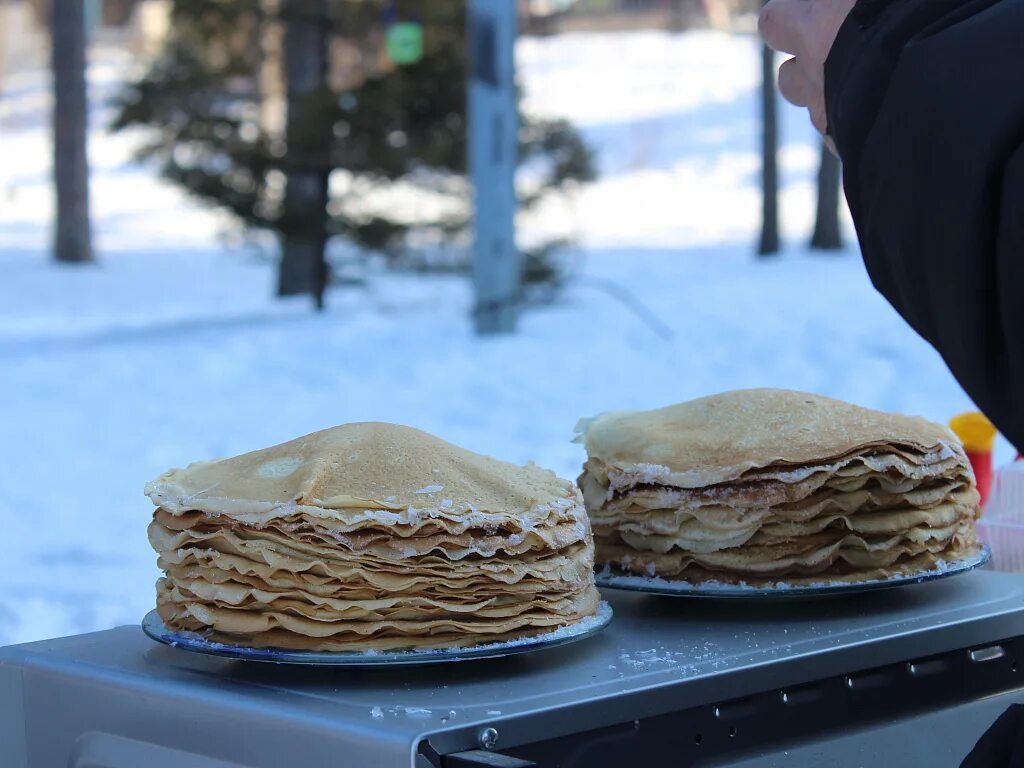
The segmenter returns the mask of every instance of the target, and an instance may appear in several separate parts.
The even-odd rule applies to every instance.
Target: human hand
[[[855,4],[857,0],[770,0],[761,11],[758,27],[766,44],[776,50],[794,55],[779,66],[778,87],[784,98],[795,105],[808,108],[812,123],[823,135],[828,133],[824,94],[824,65],[840,27]],[[831,138],[826,135],[826,142],[835,153]]]

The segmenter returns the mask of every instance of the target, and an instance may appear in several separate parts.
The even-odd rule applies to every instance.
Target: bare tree
[[[729,31],[731,28],[731,13],[727,0],[702,0],[702,4],[710,26],[713,29],[720,31]]]
[[[827,148],[823,141],[817,182],[818,188],[816,217],[814,230],[810,243],[811,248],[823,250],[837,250],[843,247],[839,221],[840,190],[841,184],[841,165],[837,157]]]
[[[775,88],[775,60],[774,51],[766,46],[762,46],[762,226],[758,254],[764,256],[779,252],[778,191],[778,136],[777,103]]]
[[[321,309],[328,275],[326,261],[328,182],[327,155],[331,129],[318,114],[319,100],[325,90],[328,46],[327,0],[285,0],[282,6],[282,17],[285,23],[285,69],[287,114],[285,130],[291,158],[286,174],[284,205],[284,231],[278,285],[278,295],[312,294]]]
[[[56,213],[54,247],[54,257],[61,262],[92,262],[87,149],[87,97],[85,71],[86,32],[84,3],[80,0],[53,0],[51,26],[54,106],[53,113],[54,178],[56,194]]]

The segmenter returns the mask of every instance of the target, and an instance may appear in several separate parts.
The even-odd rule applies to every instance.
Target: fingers
[[[807,107],[812,123],[818,131],[824,134],[827,128],[827,121],[821,77],[816,76],[817,70],[808,68],[802,58],[792,57],[781,64],[778,74],[778,88],[785,99],[798,107]]]
[[[824,135],[827,129],[824,99],[824,63],[840,26],[857,0],[771,0],[763,7],[759,20],[759,28],[766,44],[773,49],[795,55],[780,65],[778,73],[778,88],[785,99],[797,106],[808,108],[812,124]]]
[[[805,107],[810,103],[811,95],[806,76],[795,57],[783,62],[778,71],[778,87],[781,94],[786,100],[799,107]]]
[[[824,63],[832,47],[840,27],[856,3],[856,0],[814,0],[810,5],[806,29],[808,30],[806,37],[809,46],[808,51],[815,59]]]
[[[808,22],[810,7],[812,3],[807,0],[771,0],[762,9],[759,19],[759,29],[766,44],[773,49],[784,53],[797,54],[804,50],[806,37],[805,28]]]
[[[824,135],[828,129],[824,98],[813,100],[808,106],[811,122],[818,131]]]

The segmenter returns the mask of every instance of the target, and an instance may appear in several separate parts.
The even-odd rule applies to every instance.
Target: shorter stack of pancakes
[[[593,584],[593,542],[579,493],[572,484],[534,466],[519,467],[466,451],[417,430],[393,425],[369,423],[340,426],[261,451],[171,471],[147,485],[146,493],[157,506],[148,534],[166,576],[157,583],[157,611],[170,628],[205,632],[214,641],[259,647],[318,650],[375,650],[455,647],[535,635],[582,620],[598,611],[599,596]]]
[[[604,414],[579,426],[589,456],[579,481],[595,533],[596,561],[624,572],[697,582],[710,580],[753,583],[872,579],[933,569],[942,561],[960,559],[977,551],[975,527],[979,500],[970,464],[957,438],[945,427],[917,418],[880,413],[835,400],[792,391],[761,389],[730,392],[649,412]]]

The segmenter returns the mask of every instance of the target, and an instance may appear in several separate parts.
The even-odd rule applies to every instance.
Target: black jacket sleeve
[[[829,129],[844,164],[844,185],[869,274],[876,287],[916,331],[937,349],[970,397],[1016,447],[1024,450],[1024,0],[860,0],[841,28],[825,67],[826,107]]]
[[[958,768],[1021,768],[1024,764],[1024,705],[1014,704],[1005,711],[982,736],[976,745]]]

